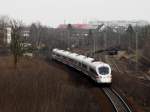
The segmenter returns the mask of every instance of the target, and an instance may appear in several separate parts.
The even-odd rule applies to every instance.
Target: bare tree
[[[22,22],[14,20],[12,21],[11,21],[12,35],[11,33],[12,37],[11,46],[11,50],[13,54],[14,60],[14,64],[15,68],[16,68],[18,61],[19,57],[23,54],[23,50],[22,45],[20,39],[21,36]]]
[[[72,30],[72,25],[70,24],[69,23],[67,27],[68,31],[68,41],[67,39],[68,44],[68,48],[66,49],[70,50],[71,48],[71,42]]]
[[[6,41],[6,27],[10,24],[10,20],[8,16],[1,16],[0,19],[0,46],[3,46],[4,48]]]
[[[38,46],[40,45],[41,36],[39,35],[41,35],[41,31],[42,27],[40,23],[39,22],[37,23],[33,23],[30,28],[30,36],[31,40],[29,41],[31,41],[33,45]]]
[[[88,31],[88,42],[89,46],[90,56],[92,56],[93,52],[93,45],[94,47],[93,40],[93,33],[91,29]]]
[[[127,32],[128,40],[128,51],[130,51],[130,49],[134,47],[133,39],[134,33],[133,27],[130,25],[129,25],[126,32]]]

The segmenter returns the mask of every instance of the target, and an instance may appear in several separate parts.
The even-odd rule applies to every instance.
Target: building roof
[[[92,29],[93,28],[92,25],[88,24],[71,24],[72,27],[76,29]],[[60,29],[67,29],[68,25],[69,24],[61,24],[57,27]]]

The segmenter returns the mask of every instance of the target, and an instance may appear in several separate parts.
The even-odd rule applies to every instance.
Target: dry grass
[[[122,90],[126,95],[128,97],[132,104],[134,104],[134,105],[138,111],[136,112],[150,112],[150,99],[149,101],[150,97],[150,88],[149,86],[145,86],[145,85],[141,83],[142,82],[138,80],[133,77],[129,76],[131,75],[135,75],[133,74],[123,74],[115,73],[114,71],[113,75],[114,83],[113,81],[113,86],[118,87],[116,88],[121,88],[118,90]]]
[[[89,92],[87,88],[72,85],[66,72],[53,66],[53,65],[46,63],[37,59],[29,59],[25,58],[21,59],[19,63],[18,62],[17,70],[14,70],[12,57],[8,56],[10,57],[0,57],[0,111],[3,112],[93,112],[91,111],[96,112],[100,111],[99,106],[95,97]]]

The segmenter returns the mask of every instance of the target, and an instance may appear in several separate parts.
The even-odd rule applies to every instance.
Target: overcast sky
[[[141,20],[146,20],[150,21],[150,0],[0,0],[0,15],[7,15],[16,19],[20,19],[24,21],[25,23],[29,24],[34,21],[40,21],[42,24],[50,26],[56,26],[59,24],[64,23],[64,20],[66,20],[66,23],[81,23],[86,22],[90,20],[134,20],[132,19]]]

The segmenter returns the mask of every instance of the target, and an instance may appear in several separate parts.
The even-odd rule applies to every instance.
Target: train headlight
[[[112,79],[112,76],[111,75],[106,78],[108,78]]]
[[[103,77],[99,76],[96,76],[96,79],[101,79]]]

